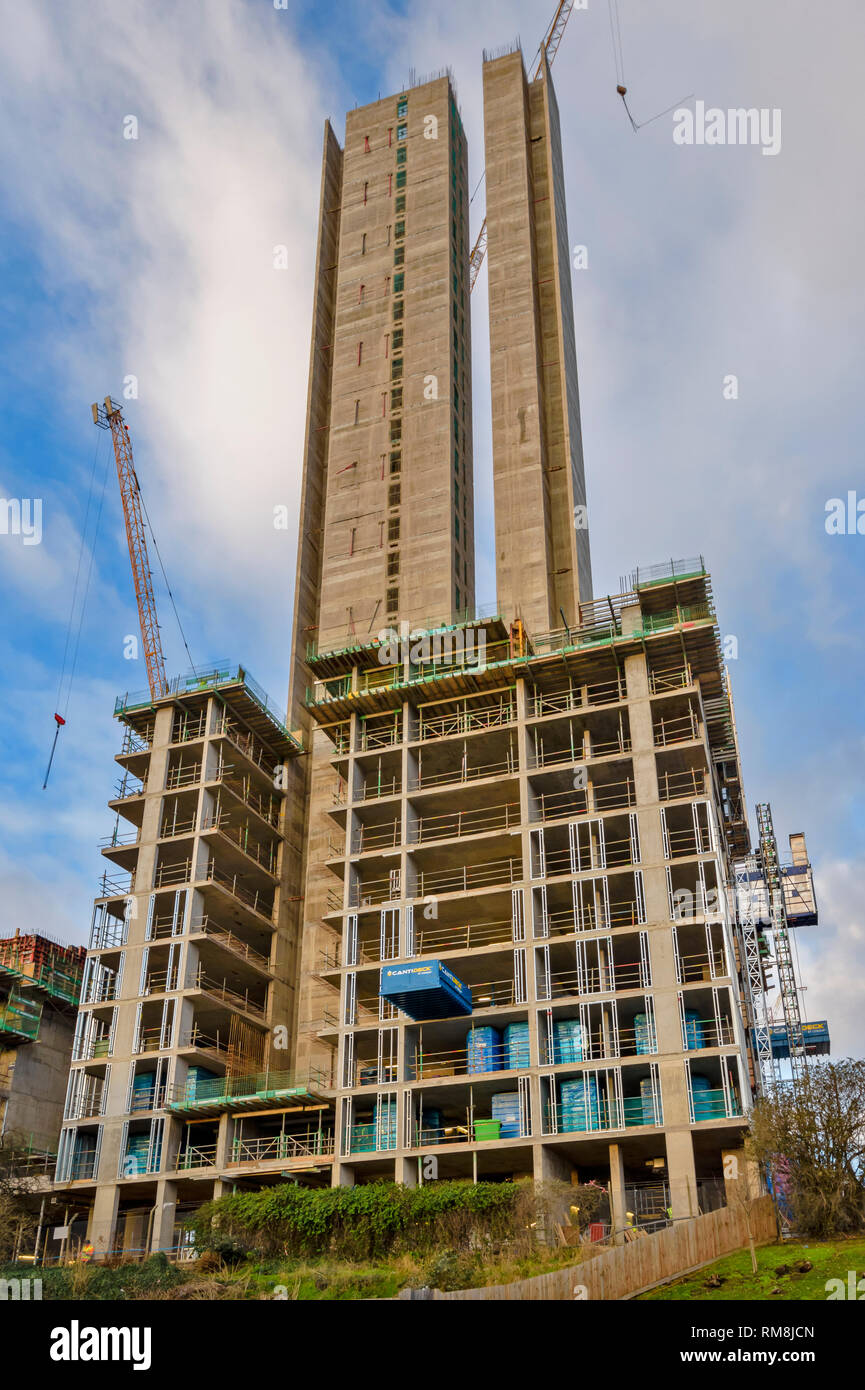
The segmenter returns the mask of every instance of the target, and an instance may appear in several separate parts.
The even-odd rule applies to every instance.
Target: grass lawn
[[[752,1274],[750,1253],[747,1249],[726,1257],[686,1277],[641,1295],[639,1301],[661,1300],[822,1301],[827,1299],[826,1282],[836,1277],[847,1283],[848,1271],[854,1270],[859,1278],[865,1276],[865,1239],[854,1238],[819,1242],[785,1242],[757,1248],[758,1274]],[[798,1273],[794,1266],[801,1261],[810,1261],[814,1268],[808,1273]],[[713,1275],[723,1280],[720,1288],[706,1288],[706,1282]],[[778,1275],[774,1272],[782,1266],[790,1266],[790,1273]]]

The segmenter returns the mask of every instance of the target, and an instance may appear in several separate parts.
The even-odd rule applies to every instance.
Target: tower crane
[[[130,435],[119,404],[110,397],[106,397],[103,405],[93,404],[91,408],[94,424],[111,432],[124,516],[149,687],[153,700],[167,693],[168,686],[148,554],[141,497],[134,465]]]
[[[533,80],[537,80],[543,71],[544,59],[551,64],[556,54],[569,18],[574,6],[575,0],[560,0],[554,17],[546,32],[539,49],[539,57]],[[470,258],[470,292],[473,290],[485,258],[487,246],[487,224],[485,216]]]

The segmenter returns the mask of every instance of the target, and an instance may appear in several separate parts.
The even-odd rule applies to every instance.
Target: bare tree
[[[865,1062],[849,1058],[834,1062],[813,1062],[797,1086],[782,1085],[755,1106],[751,1127],[754,1154],[762,1164],[784,1175],[795,1227],[803,1234],[825,1236],[861,1230],[865,1225]]]

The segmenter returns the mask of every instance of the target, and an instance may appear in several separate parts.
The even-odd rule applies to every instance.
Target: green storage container
[[[486,1142],[500,1139],[501,1120],[488,1119],[476,1119],[474,1122],[474,1132],[475,1140],[479,1142]]]

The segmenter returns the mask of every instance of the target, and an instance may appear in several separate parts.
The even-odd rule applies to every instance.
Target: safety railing
[[[188,835],[194,833],[197,823],[197,816],[193,815],[179,820],[176,816],[170,818],[165,816],[160,827],[159,838],[174,838]]]
[[[272,919],[274,899],[272,894],[257,889],[251,890],[244,886],[237,874],[229,874],[217,868],[211,860],[200,876],[205,881],[212,882],[228,892],[241,903],[272,923]]]
[[[189,1146],[180,1152],[177,1159],[177,1169],[183,1171],[194,1169],[214,1166],[216,1162],[217,1150],[216,1143],[208,1145]]]
[[[513,926],[510,918],[490,922],[458,924],[443,926],[421,926],[415,922],[415,944],[417,954],[467,950],[472,950],[484,946],[512,941]]]
[[[544,877],[550,877],[575,874],[590,870],[596,873],[599,868],[606,869],[634,864],[634,849],[629,836],[605,840],[604,845],[604,865],[590,862],[580,864],[576,854],[572,855],[569,849],[546,851],[544,858]]]
[[[718,950],[711,953],[705,951],[686,955],[680,955],[678,963],[678,983],[687,983],[712,980],[727,974],[727,967],[723,950]]]
[[[414,791],[462,783],[492,777],[504,777],[513,775],[517,767],[517,762],[514,755],[505,760],[470,767],[465,753],[458,767],[434,774],[420,774],[410,779],[410,790]]]
[[[520,801],[512,801],[489,807],[474,808],[420,816],[408,826],[408,844],[420,844],[443,839],[458,838],[508,828],[520,822]]]
[[[572,745],[564,748],[547,748],[539,747],[532,751],[532,767],[537,768],[547,767],[564,763],[581,763],[588,758],[593,759],[622,756],[632,750],[631,738],[623,734],[610,739],[592,740],[587,748]]]
[[[538,997],[551,999],[600,993],[610,993],[647,987],[646,970],[641,960],[604,966],[592,966],[577,970],[550,972],[548,990],[544,986],[543,976],[538,981]]]
[[[229,1162],[232,1166],[252,1163],[279,1162],[333,1155],[334,1149],[334,1135],[326,1131],[311,1128],[299,1134],[287,1133],[274,1136],[248,1139],[236,1138],[232,1145]]]
[[[266,1002],[255,999],[248,990],[241,991],[230,988],[225,980],[219,981],[210,977],[203,968],[199,968],[185,983],[185,988],[199,990],[213,998],[264,1019],[266,1011]]]
[[[691,707],[689,714],[670,718],[661,718],[654,721],[653,728],[653,738],[655,746],[662,747],[672,744],[697,740],[701,737],[699,720],[695,712]]]
[[[250,762],[270,775],[276,761],[275,756],[251,734],[247,733],[238,725],[224,714],[215,716],[211,726],[211,736],[227,739]]]
[[[689,662],[682,665],[675,665],[668,668],[649,670],[649,689],[651,694],[660,694],[689,687],[693,682],[693,675]]]
[[[220,764],[214,777],[205,780],[218,782],[220,786],[274,828],[279,828],[279,800],[272,796],[265,796],[255,789],[252,778],[248,776],[232,776],[234,769],[233,764]]]
[[[133,846],[138,843],[141,833],[137,830],[125,833],[121,833],[118,828],[115,828],[111,835],[103,837],[98,841],[99,848],[123,848]]]
[[[463,892],[478,888],[490,887],[505,883],[519,882],[523,876],[522,857],[509,857],[474,865],[466,865],[460,868],[420,871],[417,876],[417,897],[426,897],[434,893]]]
[[[643,1126],[657,1126],[663,1123],[660,1097],[626,1097],[622,1100],[590,1097],[584,1104],[569,1108],[558,1107],[555,1111],[549,1106],[544,1106],[544,1134],[607,1131]]]
[[[735,1044],[735,1036],[732,1024],[729,1020],[714,1021],[686,1017],[682,1027],[683,1037],[683,1046],[686,1051],[696,1051]]]
[[[144,782],[131,774],[127,773],[115,782],[115,795],[111,800],[123,800],[142,795],[144,790]]]
[[[516,718],[516,704],[511,699],[481,706],[465,706],[443,714],[426,716],[421,712],[418,734],[419,741],[448,737],[511,724]]]
[[[401,778],[396,775],[390,778],[374,777],[368,778],[361,788],[356,790],[353,797],[353,801],[366,801],[388,797],[398,794],[401,790]]]
[[[127,725],[124,730],[120,756],[147,752],[151,749],[154,730],[155,725],[150,725],[139,732]]]
[[[725,1092],[725,1088],[712,1088],[705,1090],[695,1090],[691,1088],[691,1102],[694,1124],[702,1121],[736,1117],[740,1117],[743,1113],[741,1101],[732,1089]]]
[[[677,858],[691,856],[695,854],[711,852],[711,838],[707,826],[700,826],[696,831],[693,824],[684,829],[670,829],[668,825],[667,836],[669,847],[668,858]]]
[[[582,708],[617,703],[626,698],[626,690],[624,678],[585,685],[574,685],[555,691],[535,690],[532,699],[532,712],[535,717],[542,717],[551,714],[559,714]]]
[[[98,1060],[111,1056],[111,1041],[110,1034],[107,1030],[104,1034],[79,1041],[73,1046],[72,1061],[85,1061]]]
[[[380,1125],[373,1123],[355,1125],[350,1128],[349,1135],[349,1150],[351,1154],[366,1152],[379,1152],[397,1148],[397,1122],[393,1120],[388,1123]]]
[[[118,998],[120,982],[116,974],[112,972],[102,977],[96,974],[92,975],[88,985],[80,1000],[81,1004],[89,1004],[113,1002]]]
[[[205,915],[190,922],[190,934],[201,933],[214,943],[262,969],[270,970],[270,962],[268,957],[253,948],[235,932],[222,926]]]
[[[266,1099],[290,1092],[327,1088],[330,1081],[320,1069],[312,1068],[302,1072],[273,1070],[265,1070],[229,1076],[206,1078],[195,1077],[170,1088],[167,1102],[171,1108],[186,1108],[192,1105],[220,1103],[224,1100],[234,1100],[251,1098]],[[222,1050],[222,1035],[218,1034],[205,1040],[217,1044],[216,1050]],[[199,1034],[195,1044],[204,1037]],[[181,1042],[181,1046],[196,1045]]]
[[[207,725],[206,712],[202,711],[197,715],[183,714],[179,713],[175,715],[172,730],[171,740],[173,744],[187,742],[204,737],[206,733]]]
[[[82,1119],[101,1115],[104,1101],[107,1097],[105,1091],[104,1084],[101,1079],[90,1078],[98,1082],[84,1093],[79,1094],[64,1110],[64,1120]]]
[[[391,822],[377,825],[356,825],[352,836],[351,853],[358,854],[376,849],[395,848],[401,843],[401,820],[396,819]],[[340,847],[334,843],[333,848],[338,855],[344,854],[344,846]]]
[[[175,886],[189,882],[192,869],[192,863],[191,858],[177,863],[160,863],[157,867],[154,877],[154,887],[159,888],[169,886]]]
[[[225,813],[216,813],[204,816],[201,825],[202,832],[214,831],[224,837],[243,853],[271,875],[277,875],[278,851],[278,842],[265,843],[256,839],[246,827],[233,824],[229,815]]]
[[[391,723],[383,726],[373,726],[365,725],[357,740],[357,751],[363,752],[392,747],[399,745],[402,741],[402,716],[400,711],[398,718]]]
[[[102,898],[129,896],[134,890],[135,884],[135,871],[126,873],[109,875],[104,872],[99,880],[97,897]]]
[[[178,764],[169,768],[167,772],[165,786],[167,790],[174,790],[196,784],[200,781],[202,769],[202,762],[189,765]]]
[[[604,905],[585,904],[581,908],[571,907],[547,913],[543,921],[547,935],[568,935],[585,931],[603,930],[615,927],[638,926],[643,924],[642,910],[638,900],[623,900]]]
[[[636,803],[635,786],[632,778],[627,778],[608,783],[596,784],[589,780],[585,789],[571,790],[553,793],[535,792],[535,804],[530,806],[529,819],[534,823],[566,817],[570,818],[582,815],[633,807]]]
[[[673,773],[663,772],[658,774],[659,799],[665,801],[699,796],[705,793],[707,789],[707,772],[702,769],[689,769]]]
[[[97,1158],[95,1152],[75,1157],[71,1161],[69,1176],[71,1181],[82,1180],[91,1180],[95,1177],[97,1165]]]
[[[551,1045],[547,1036],[542,1036],[540,1042],[540,1065],[563,1065],[589,1061],[657,1054],[657,1039],[654,1027],[648,1020],[643,1027],[632,1026],[605,1031],[599,1027],[583,1029],[578,1036],[559,1039],[554,1037]]]

